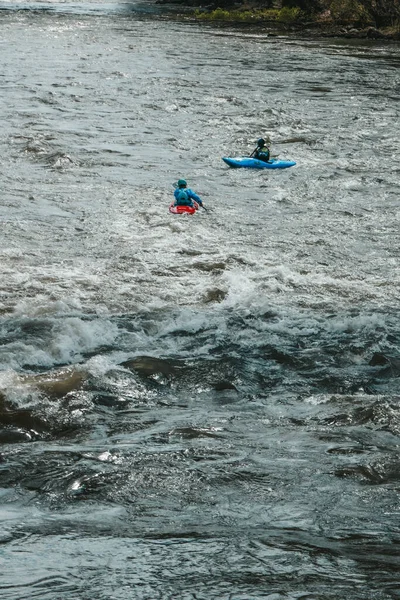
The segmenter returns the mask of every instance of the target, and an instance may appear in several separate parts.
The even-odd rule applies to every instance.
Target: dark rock
[[[400,358],[389,357],[381,353],[375,353],[371,359],[369,363],[370,366],[384,366],[384,368],[379,372],[379,376],[390,377],[400,377]]]
[[[176,374],[177,370],[171,363],[165,360],[147,356],[140,356],[121,363],[121,366],[134,371],[144,376],[151,376],[157,374],[161,374],[169,376]]]
[[[371,359],[368,364],[371,366],[379,366],[386,365],[390,362],[388,358],[383,354],[381,353],[374,353]]]
[[[10,444],[15,443],[28,442],[32,440],[32,436],[27,432],[17,428],[7,428],[3,429],[0,429],[0,444]]]
[[[385,35],[381,32],[375,28],[371,27],[367,29],[366,33],[366,37],[370,38],[371,39],[380,39],[385,38]]]
[[[220,380],[222,381],[215,382],[211,384],[216,391],[232,390],[237,391],[238,391],[235,385],[231,382],[227,380]]]

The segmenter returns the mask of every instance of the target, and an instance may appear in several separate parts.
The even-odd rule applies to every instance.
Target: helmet
[[[186,180],[182,179],[179,179],[177,183],[178,185],[178,187],[185,187],[187,184]]]
[[[257,145],[261,147],[265,146],[266,143],[264,139],[262,138],[261,138],[257,140]]]

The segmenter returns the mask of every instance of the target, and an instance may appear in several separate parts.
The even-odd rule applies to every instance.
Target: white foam
[[[80,301],[75,298],[70,298],[66,297],[61,300],[51,300],[47,296],[38,294],[33,298],[24,299],[20,301],[15,305],[14,314],[23,316],[32,317],[51,315],[74,313],[83,310]]]
[[[52,342],[52,348],[54,356],[59,356],[62,362],[68,362],[77,355],[79,356],[83,354],[91,351],[100,346],[109,345],[113,343],[118,334],[118,329],[116,325],[106,320],[98,319],[87,321],[75,317],[66,319],[57,322],[55,329],[55,335]]]
[[[88,373],[94,377],[103,377],[110,371],[114,369],[122,362],[132,355],[127,356],[125,353],[114,353],[111,355],[101,355],[95,356],[91,358],[85,363],[84,368]]]
[[[370,330],[374,331],[378,327],[385,327],[385,320],[383,315],[374,313],[372,314],[358,315],[354,317],[338,317],[329,321],[327,324],[327,329],[331,331],[342,332],[356,332],[362,330]]]
[[[41,336],[40,330],[35,340],[31,341],[34,335],[30,335],[29,344],[22,339],[3,346],[1,354],[1,360],[5,369],[9,368],[17,370],[24,365],[50,367],[60,364],[71,364],[79,362],[84,354],[92,352],[101,346],[112,344],[119,334],[117,325],[106,319],[85,320],[79,317],[67,317],[47,320]]]
[[[235,308],[236,306],[245,307],[249,307],[252,305],[257,294],[257,283],[253,280],[249,274],[239,269],[229,271],[225,274],[224,279],[228,288],[228,293],[222,302],[221,305],[228,308]]]

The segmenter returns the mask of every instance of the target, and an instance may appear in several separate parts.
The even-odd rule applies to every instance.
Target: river
[[[399,196],[400,179],[399,120],[400,45],[366,40],[308,39],[170,20],[152,4],[97,2],[0,2],[0,171],[1,175],[0,310],[0,592],[2,600],[212,600],[398,600],[400,559],[400,445]],[[286,170],[229,169],[220,157],[250,154],[258,137],[271,136],[273,153],[298,164]],[[184,177],[207,207],[192,217],[168,213],[175,180]]]

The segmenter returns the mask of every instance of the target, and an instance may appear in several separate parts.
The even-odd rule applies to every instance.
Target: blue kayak
[[[231,167],[236,168],[242,167],[246,168],[265,169],[281,169],[290,167],[295,165],[297,163],[294,161],[283,160],[272,158],[267,162],[257,159],[249,157],[236,157],[232,158],[226,157],[222,157],[222,159],[225,163]]]

